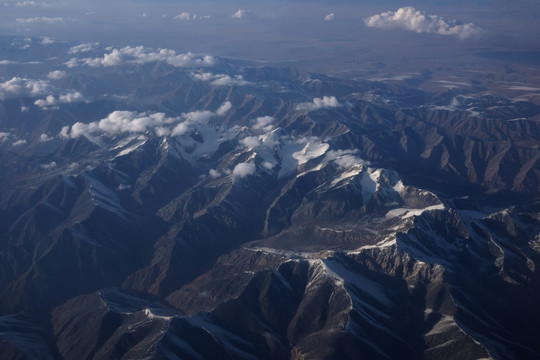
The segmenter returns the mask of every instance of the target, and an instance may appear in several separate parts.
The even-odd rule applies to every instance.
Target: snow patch
[[[417,209],[399,208],[388,211],[388,213],[384,217],[389,218],[400,217],[404,219],[420,215],[426,211],[439,210],[444,210],[445,208],[443,204],[436,204],[438,205],[434,205],[421,209]]]
[[[329,148],[329,145],[325,143],[319,143],[321,142],[314,143],[308,142],[301,151],[293,152],[292,157],[298,161],[298,165],[302,165],[306,163],[310,160],[317,158],[325,154]]]
[[[340,174],[340,176],[332,181],[332,186],[334,186],[346,179],[352,178],[353,177],[357,175],[362,171],[362,167],[357,167],[353,169]]]
[[[376,191],[378,187],[378,176],[380,176],[380,171],[376,171],[374,175],[372,168],[367,171],[368,172],[363,173],[361,181],[362,191],[362,197],[365,205],[368,201],[373,195]]]
[[[152,309],[148,308],[144,308],[143,313],[150,319],[156,319],[169,321],[176,317],[177,316],[170,316],[158,315],[153,312]]]

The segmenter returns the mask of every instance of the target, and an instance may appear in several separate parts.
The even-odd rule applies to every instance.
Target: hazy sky
[[[439,53],[438,47],[454,52],[465,49],[512,50],[540,51],[540,23],[540,0],[496,1],[355,1],[351,0],[323,1],[298,0],[294,1],[247,1],[99,0],[90,2],[76,1],[13,1],[0,0],[0,34],[47,37],[60,41],[99,42],[115,46],[140,45],[262,61],[289,61],[302,60],[315,62],[322,59],[343,58],[349,63],[367,53],[376,51],[380,56]]]

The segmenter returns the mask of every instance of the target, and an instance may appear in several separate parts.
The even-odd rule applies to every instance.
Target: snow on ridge
[[[141,136],[137,137],[135,142],[130,145],[128,144],[125,145],[129,145],[120,151],[115,157],[120,157],[131,153],[139,148],[143,145],[148,141],[148,138],[144,136]],[[121,146],[116,147],[120,149]]]
[[[374,176],[373,169],[370,168],[367,172],[363,173],[361,181],[362,191],[362,196],[364,203],[367,203],[368,201],[373,195],[379,187],[378,181],[378,177]],[[380,177],[380,170],[377,171]]]
[[[362,167],[356,167],[348,171],[341,173],[338,177],[333,180],[332,181],[331,186],[335,186],[344,180],[349,179],[361,173],[363,169]]]
[[[328,144],[320,142],[316,142],[314,143],[308,142],[301,151],[293,152],[292,157],[298,161],[298,165],[302,165],[306,163],[310,160],[317,158],[325,154],[328,150],[330,146]]]
[[[117,194],[112,190],[108,188],[101,182],[88,173],[86,179],[88,180],[89,184],[88,192],[91,194],[93,204],[117,215],[120,217],[125,219],[130,213],[121,206],[120,201]]]
[[[363,250],[380,249],[390,247],[396,245],[397,243],[396,239],[394,234],[394,236],[391,236],[387,237],[381,241],[380,240],[377,244],[369,245],[365,245],[355,250],[351,251],[347,251],[346,254],[351,255],[356,255],[360,254]]]
[[[266,254],[269,254],[287,258],[290,259],[315,260],[328,257],[333,256],[334,252],[330,250],[326,251],[319,251],[315,252],[301,251],[290,250],[266,247],[245,247],[246,251],[247,250],[258,252],[262,252]]]
[[[444,210],[445,208],[444,204],[439,204],[430,206],[421,209],[399,208],[388,211],[385,217],[388,218],[396,217],[400,217],[404,219],[420,215],[426,211],[439,210]]]
[[[151,308],[145,308],[143,311],[147,318],[152,319],[156,319],[169,321],[176,317],[175,315],[166,316],[164,315],[158,315],[153,312]]]

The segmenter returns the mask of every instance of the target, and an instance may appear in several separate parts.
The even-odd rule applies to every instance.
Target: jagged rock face
[[[39,94],[0,95],[0,351],[7,358],[86,359],[192,358],[197,359],[287,359],[538,358],[540,280],[535,267],[540,263],[539,153],[538,105],[487,94],[430,94],[416,88],[359,80],[333,78],[291,70],[240,66],[218,58],[219,65],[181,68],[157,62],[125,65],[116,69],[77,67],[57,87],[82,94],[87,101],[69,102],[62,91],[47,103]],[[226,85],[208,82],[215,75],[230,82]],[[34,79],[15,80],[28,85]]]

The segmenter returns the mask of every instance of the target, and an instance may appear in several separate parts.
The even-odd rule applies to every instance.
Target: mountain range
[[[535,267],[540,265],[540,104],[532,96],[512,97],[474,83],[465,85],[437,80],[428,72],[397,80],[330,76],[294,69],[144,47],[112,48],[97,44],[46,43],[34,38],[3,37],[0,71],[0,348],[3,359],[471,359],[532,359],[540,357],[540,277]],[[428,87],[438,81],[437,92]]]

